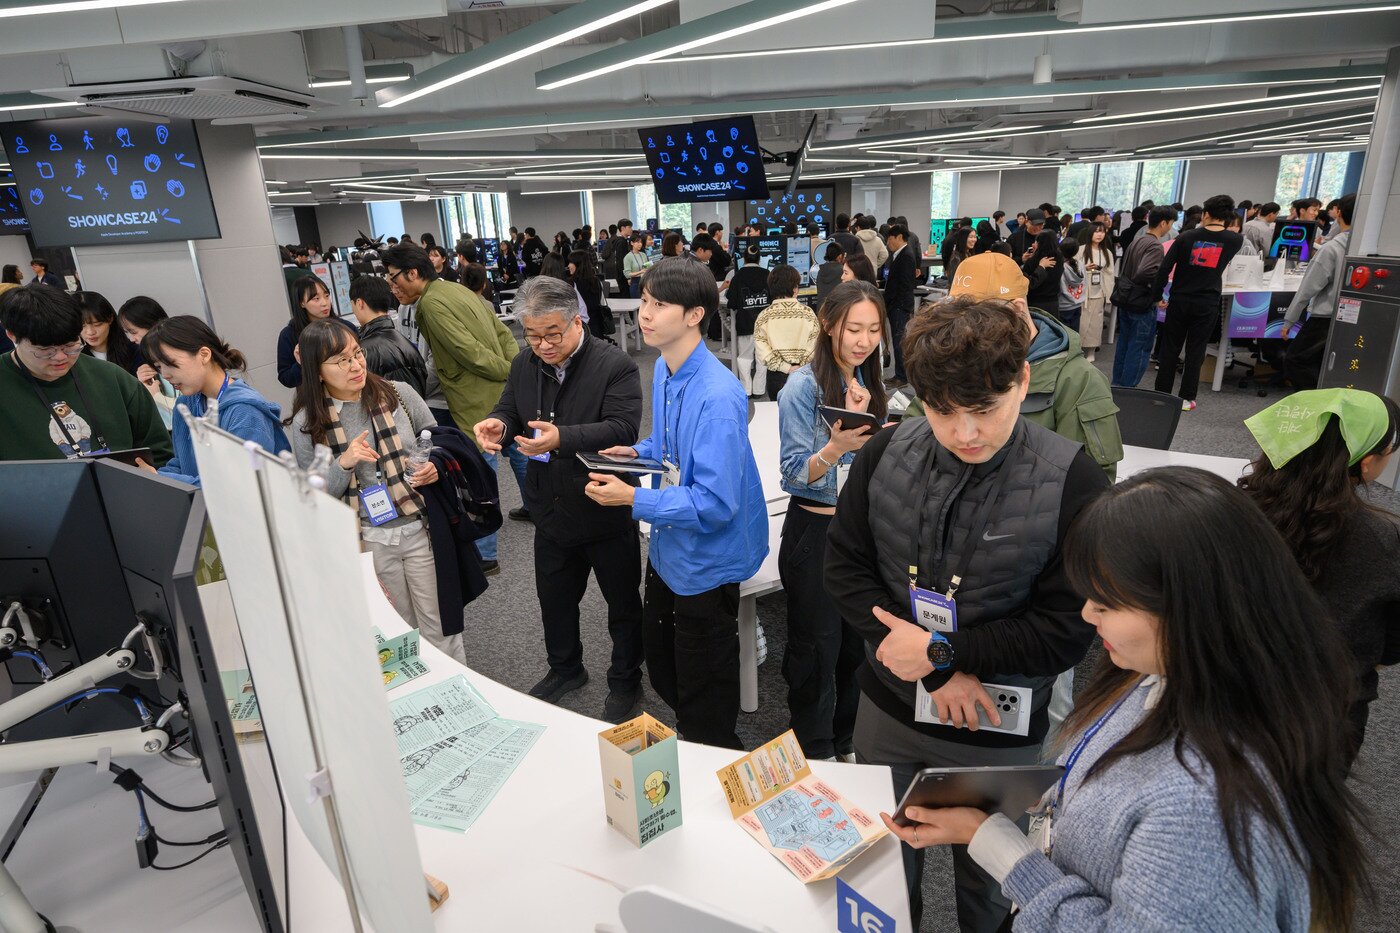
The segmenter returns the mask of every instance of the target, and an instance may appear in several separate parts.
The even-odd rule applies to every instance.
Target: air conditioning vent
[[[213,76],[83,85],[35,91],[46,96],[78,102],[93,110],[105,112],[216,121],[220,123],[264,122],[271,117],[300,117],[327,102],[308,94],[234,77]]]

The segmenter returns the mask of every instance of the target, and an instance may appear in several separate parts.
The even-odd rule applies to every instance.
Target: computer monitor
[[[35,625],[39,654],[55,673],[89,661],[120,645],[139,619],[146,621],[162,656],[164,671],[159,680],[140,679],[125,672],[96,685],[133,690],[151,710],[162,710],[178,699],[186,712],[170,721],[174,740],[181,750],[199,758],[261,929],[284,930],[278,907],[282,872],[271,865],[285,865],[285,853],[266,849],[281,843],[260,833],[243,761],[226,705],[212,638],[194,580],[204,544],[205,510],[197,489],[108,460],[0,462],[0,481],[6,489],[25,490],[25,507],[0,510],[0,600],[6,606],[20,600]],[[32,718],[8,731],[9,742],[80,735],[140,725],[132,704],[119,695],[101,695],[79,704],[67,712],[55,711]],[[28,659],[9,658],[0,682],[0,701],[31,691],[40,680]],[[138,669],[147,670],[154,664],[146,651],[138,650]],[[161,862],[179,861],[185,853],[162,850]],[[82,846],[81,839],[50,839],[48,844]],[[43,833],[41,818],[28,831]],[[130,858],[128,849],[111,857]]]
[[[476,241],[480,244],[479,259],[488,269],[498,267],[500,259],[500,242],[498,238],[483,238]]]

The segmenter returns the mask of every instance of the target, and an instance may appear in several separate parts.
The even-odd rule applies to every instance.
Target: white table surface
[[[1124,445],[1124,459],[1118,464],[1117,477],[1120,482],[1137,473],[1150,468],[1166,466],[1183,466],[1196,467],[1216,474],[1232,483],[1240,477],[1249,463],[1247,459],[1198,454]]]
[[[777,933],[833,929],[836,915],[835,881],[802,884],[732,821],[714,772],[739,757],[739,752],[680,742],[683,825],[638,850],[605,822],[597,734],[609,725],[530,698],[457,664],[424,642],[421,653],[431,672],[387,694],[390,699],[463,672],[503,717],[543,724],[547,729],[487,810],[465,834],[416,826],[423,869],[447,883],[452,895],[433,918],[437,930],[500,930],[592,933],[597,922],[617,923],[621,889],[652,883],[763,923]],[[231,853],[226,848],[177,873],[138,871],[133,848],[135,801],[85,766],[62,769],[8,864],[28,895],[55,923],[80,931],[185,931],[241,933],[257,928]],[[348,913],[337,881],[291,818],[288,839],[293,930],[349,930]],[[899,931],[911,931],[898,841],[888,836],[842,873],[842,878],[896,919]],[[873,817],[895,803],[888,768],[813,761],[813,771]],[[138,767],[148,783],[169,799],[186,804],[209,797],[199,772],[159,762]],[[165,838],[201,838],[219,827],[215,813],[171,814],[152,809]],[[390,637],[406,629],[373,577],[366,554],[364,582],[373,622]],[[19,807],[25,786],[0,787],[0,818],[8,819]],[[170,864],[186,854],[163,848],[159,862]],[[275,822],[263,829],[274,841],[281,830]],[[284,774],[285,793],[300,792]],[[267,776],[253,773],[249,779],[260,787]]]

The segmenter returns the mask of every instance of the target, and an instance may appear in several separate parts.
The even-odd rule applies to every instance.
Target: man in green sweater
[[[1029,284],[1018,266],[1006,256],[989,252],[968,258],[959,265],[949,289],[949,297],[968,295],[981,300],[1002,300],[1012,305],[1030,326],[1032,340],[1029,352],[1030,385],[1020,413],[1027,419],[1081,445],[1113,482],[1117,464],[1123,457],[1122,439],[1116,416],[1118,411],[1107,378],[1083,356],[1077,333],[1049,315],[1029,309],[1026,299]],[[923,408],[916,398],[902,417],[923,417]]]
[[[471,426],[487,418],[500,397],[519,345],[510,330],[497,317],[488,301],[460,284],[438,277],[425,251],[413,243],[403,243],[380,251],[390,286],[401,304],[416,304],[414,320],[431,353],[432,363],[453,420],[471,436]],[[491,574],[498,570],[496,534],[476,541],[485,572]],[[488,464],[495,470],[497,454],[482,452]]]
[[[82,317],[71,295],[46,285],[31,285],[9,290],[0,301],[0,322],[16,349],[0,357],[0,460],[65,459],[105,451],[150,447],[153,466],[159,467],[172,457],[171,441],[150,393],[121,367],[81,353]]]

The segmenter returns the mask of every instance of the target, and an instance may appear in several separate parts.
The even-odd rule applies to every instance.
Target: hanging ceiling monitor
[[[799,233],[805,234],[807,224],[814,223],[820,227],[824,236],[834,227],[835,207],[835,185],[804,185],[791,194],[785,194],[778,198],[750,199],[745,202],[745,215],[747,222],[768,230],[780,230],[788,223],[798,224]]]
[[[61,247],[180,241],[219,238],[220,232],[193,120],[172,119],[162,123],[94,116],[10,123],[0,134],[38,247]]]
[[[0,235],[23,235],[30,232],[31,227],[25,214],[17,185],[13,183],[0,184]]]
[[[752,116],[744,115],[720,120],[646,128],[638,131],[658,202],[665,204],[728,201],[767,197],[769,192],[762,154]]]

